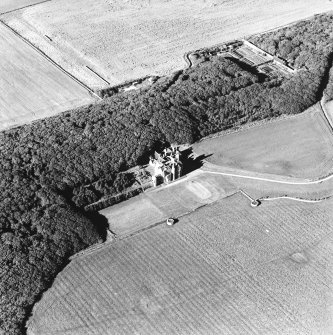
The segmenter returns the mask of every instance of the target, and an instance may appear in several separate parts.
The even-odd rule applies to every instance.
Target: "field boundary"
[[[285,199],[301,202],[308,203],[318,203],[331,198],[333,196],[328,196],[323,198],[317,199],[308,199],[297,197],[293,197],[285,195],[286,196],[271,197],[267,196],[267,197],[258,198],[257,200],[262,201],[271,201]]]
[[[235,173],[219,171],[214,171],[208,170],[208,168],[205,169],[207,170],[202,170],[203,173],[207,173],[227,176],[255,180],[264,181],[283,184],[294,185],[304,185],[319,184],[328,180],[333,179],[333,173],[325,177],[317,179],[318,180],[310,180],[293,178],[289,177],[290,179],[291,180],[275,179],[274,179],[266,177],[244,175]],[[286,178],[286,177],[275,175],[278,177]],[[216,166],[220,169],[222,167]],[[214,166],[213,164],[209,163],[210,164]],[[244,172],[248,172],[246,171],[244,170]],[[269,174],[265,174],[268,175],[269,177]]]
[[[166,222],[166,219],[163,219],[148,226],[140,229],[136,231],[123,235],[120,236],[116,235],[116,239],[119,240],[123,240],[129,238],[130,238],[136,235],[144,232],[150,229],[158,226]],[[212,204],[210,203],[206,203],[208,204],[203,204],[178,216],[176,221],[180,218],[188,215],[206,206]],[[174,224],[177,225],[177,222]],[[215,202],[214,200],[213,204]]]
[[[110,82],[108,81],[94,70],[90,67],[87,65],[86,64],[86,68],[89,70],[96,76],[107,84],[110,85]]]
[[[259,120],[250,122],[243,124],[235,124],[235,129],[234,127],[220,131],[210,135],[205,136],[198,141],[199,143],[209,139],[213,139],[226,136],[231,134],[235,134],[239,132],[250,130],[254,128],[259,128],[264,126],[268,124],[281,122],[287,120],[291,120],[297,118],[301,118],[308,114],[312,114],[312,108],[317,104],[319,104],[319,101],[302,112],[295,114],[283,114],[276,117],[266,118]]]
[[[11,10],[5,12],[1,12],[0,15],[4,15],[7,14],[20,10],[35,6],[43,3],[53,1],[51,0],[45,0],[32,4],[21,7]]]
[[[246,40],[250,43],[253,44],[252,43],[248,41],[248,39],[255,36],[259,36],[272,32],[285,28],[295,25],[303,21],[308,21],[312,19],[317,15],[333,13],[333,10],[328,10],[330,11],[325,11],[315,14],[306,17],[301,19],[295,20],[289,23],[265,30],[258,33],[256,33],[249,35],[243,35],[233,39],[226,41],[222,41],[209,46],[207,46],[197,49],[188,51],[183,54],[183,59],[187,66],[183,69],[187,69],[192,67],[193,65],[192,61],[190,60],[189,55],[195,52],[205,51],[216,47],[220,47],[221,45],[226,44],[233,42],[237,40]]]
[[[295,25],[303,21],[309,21],[318,15],[333,13],[333,10],[327,10],[329,11],[325,11],[311,15],[301,19],[293,21],[284,25],[281,25],[277,27],[265,30],[259,33],[250,35],[246,35],[244,38],[246,39],[251,37],[254,36],[260,36],[270,32],[272,32],[285,28]]]
[[[246,197],[250,202],[259,201],[259,202],[266,201],[282,200],[283,199],[291,200],[306,203],[318,203],[329,199],[333,197],[333,195],[330,195],[322,198],[314,199],[308,199],[299,197],[295,197],[286,195],[272,197],[268,196],[262,197],[256,199],[252,197],[244,191],[241,189],[233,194],[239,193]]]
[[[24,37],[2,20],[0,18],[0,23],[8,29],[24,42],[36,51],[43,57],[53,65],[55,66],[61,71],[85,89],[92,95],[100,100],[102,100],[102,98],[97,95],[92,89],[82,82],[77,78],[67,71],[53,60],[47,55],[37,47]],[[52,0],[48,0],[46,1],[50,1]]]
[[[331,131],[332,133],[333,131],[333,122],[328,114],[328,113],[325,106],[325,102],[322,98],[320,101],[320,105],[321,109],[322,110]]]
[[[164,218],[147,226],[127,234],[122,235],[118,235],[113,233],[112,239],[107,240],[92,246],[80,251],[69,258],[70,261],[77,259],[81,259],[92,254],[110,246],[118,241],[129,239],[137,235],[159,226],[166,223]],[[242,189],[238,189],[225,197],[224,199],[232,197],[239,194],[251,202],[259,201],[259,203],[264,201],[287,200],[295,201],[305,203],[319,203],[329,199],[333,198],[333,194],[322,198],[313,199],[309,199],[284,195],[272,197],[268,196],[258,198],[254,198]],[[205,207],[212,206],[216,201],[215,201],[201,205],[178,216],[177,215],[177,219],[184,217],[192,213]],[[172,229],[171,227],[168,229]]]
[[[70,262],[71,261],[77,258],[81,258],[84,256],[89,255],[107,246],[112,242],[110,241],[105,241],[98,243],[94,244],[87,248],[80,251],[73,255],[69,257]]]

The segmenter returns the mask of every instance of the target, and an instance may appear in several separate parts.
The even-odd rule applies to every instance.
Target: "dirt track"
[[[239,170],[293,177],[304,179],[308,178],[313,180],[327,175],[333,172],[333,133],[319,103],[302,113],[289,118],[274,119],[269,122],[258,123],[252,126],[248,124],[238,132],[225,133],[202,140],[193,145],[194,152],[198,155],[212,155],[207,158],[208,162],[234,170]]]
[[[12,12],[12,11],[25,8],[36,5],[41,4],[48,1],[53,1],[51,0],[1,0],[0,7],[0,15],[6,13]]]

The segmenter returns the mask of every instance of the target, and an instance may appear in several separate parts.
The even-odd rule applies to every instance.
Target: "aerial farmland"
[[[113,206],[101,210],[100,213],[108,219],[110,229],[118,236],[126,236],[147,228],[159,222],[163,222],[169,217],[179,217],[195,210],[198,208],[215,201],[219,198],[227,197],[237,191],[237,187],[226,178],[219,178],[208,174],[204,175],[199,171],[194,171],[183,180],[169,185],[169,187],[160,189],[151,189],[137,197],[128,200]]]
[[[332,265],[329,256],[332,249],[332,176],[313,182],[299,178],[290,179],[286,176],[276,180],[268,174],[244,172],[244,176],[229,176],[211,164],[166,187],[151,190],[139,196],[101,211],[108,219],[116,238],[97,248],[78,254],[56,279],[52,287],[35,307],[27,326],[29,335],[66,333],[78,335],[91,334],[171,334],[277,334],[328,334],[333,325],[328,307],[333,303],[331,276]],[[172,227],[165,226],[166,217],[179,217],[177,223]],[[250,200],[260,198],[261,204],[257,209],[250,206]]]
[[[6,13],[23,8],[45,2],[45,0],[7,0],[2,0],[0,6],[0,14]],[[46,1],[50,1],[48,0],[46,0]]]
[[[176,0],[168,1],[161,0],[155,1],[144,0],[130,1],[115,0],[111,1],[97,0],[86,0],[83,7],[80,0],[54,0],[1,16],[6,23],[39,48],[64,68],[91,88],[96,89],[110,85],[117,85],[126,81],[152,75],[164,75],[169,74],[186,66],[183,56],[185,52],[271,29],[308,17],[314,14],[333,9],[333,4],[328,0],[285,1],[279,0],[270,1],[268,5],[266,0],[226,1],[216,0],[198,1],[192,0],[180,1]]]
[[[333,239],[333,2],[329,0],[155,0],[1,0],[0,8],[0,335],[158,335],[162,334],[195,335],[333,335]]]
[[[238,193],[232,196],[202,208],[181,218],[177,224],[171,228],[161,225],[139,234],[116,241],[95,252],[74,259],[56,279],[52,287],[35,307],[28,325],[28,335],[57,334],[222,334],[328,334],[333,325],[328,306],[332,304],[332,262],[329,255],[332,251],[332,201],[315,204],[305,204],[283,200],[266,203],[257,209],[250,208],[247,198]]]
[[[212,154],[207,160],[213,164],[250,171],[313,179],[328,175],[333,171],[333,143],[332,130],[329,123],[325,118],[319,103],[303,113],[291,118],[284,118],[268,123],[266,122],[231,133],[226,132],[201,141],[193,145],[194,150],[198,155],[207,154]]]
[[[0,97],[0,130],[30,122],[43,117],[51,116],[97,100],[89,91],[74,80],[19,37],[5,25],[0,24],[0,54],[1,58],[0,69],[1,74],[0,79],[0,86],[3,93]]]

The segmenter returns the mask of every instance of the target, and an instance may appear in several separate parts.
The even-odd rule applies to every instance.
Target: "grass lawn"
[[[290,119],[284,119],[267,123],[237,132],[214,138],[204,140],[193,145],[194,151],[198,154],[212,155],[207,160],[212,163],[223,166],[263,173],[267,173],[297,177],[310,178],[317,178],[328,174],[333,171],[333,136],[318,104],[302,114]]]

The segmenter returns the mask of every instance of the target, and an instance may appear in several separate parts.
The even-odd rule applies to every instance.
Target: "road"
[[[242,178],[254,180],[263,181],[282,184],[291,185],[309,185],[320,184],[326,181],[333,180],[333,173],[328,176],[315,180],[295,178],[291,177],[287,177],[274,175],[271,176],[268,174],[257,173],[248,171],[243,172],[248,174],[225,172],[223,171],[224,167],[216,166],[210,163],[205,163],[203,170],[206,173],[217,174],[232,177]],[[216,170],[222,170],[220,171],[213,171]]]

